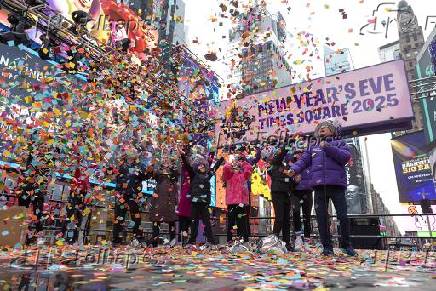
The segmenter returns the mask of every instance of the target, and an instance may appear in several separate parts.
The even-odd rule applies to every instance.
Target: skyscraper
[[[416,58],[424,44],[424,39],[422,27],[418,25],[417,18],[409,4],[405,0],[401,0],[398,5],[398,14],[397,16],[398,22],[400,51],[401,57],[405,62],[406,71],[409,83],[417,78],[415,67],[416,65]],[[422,116],[422,111],[418,101],[413,99],[413,107],[415,115],[415,121],[413,124],[413,130],[417,130],[422,129],[423,125]],[[413,86],[410,86],[410,91],[413,97],[414,96],[415,90]]]
[[[285,58],[285,53],[282,47],[286,39],[286,24],[283,17],[279,11],[276,15],[271,15],[267,10],[265,5],[256,3],[245,12],[238,15],[238,23],[229,33],[230,47],[227,60],[231,68],[231,75],[230,86],[235,85],[242,96],[244,96],[270,90],[277,87],[282,87],[291,83],[291,68]],[[229,98],[236,97],[230,94]]]

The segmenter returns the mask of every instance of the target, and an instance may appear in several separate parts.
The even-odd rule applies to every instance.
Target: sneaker
[[[291,243],[286,243],[286,244],[285,246],[287,251],[290,252],[294,252],[295,250],[294,244],[293,246]]]
[[[325,249],[322,251],[322,255],[325,256],[334,256],[334,251],[331,249]]]
[[[177,242],[177,241],[175,238],[173,239],[169,242],[169,246],[172,248],[176,246]]]
[[[295,240],[295,249],[297,250],[301,250],[303,247],[303,241],[301,235],[298,235]]]
[[[136,239],[136,238],[132,240],[130,244],[130,246],[136,248],[141,246],[141,245],[138,239]]]
[[[356,251],[351,247],[346,247],[348,248],[342,248],[341,251],[345,254],[349,256],[354,257],[358,255]]]

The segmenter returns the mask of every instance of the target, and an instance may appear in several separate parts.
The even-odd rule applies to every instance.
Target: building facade
[[[285,57],[285,53],[283,49],[283,44],[286,40],[286,24],[283,17],[280,12],[276,15],[272,15],[267,11],[266,6],[256,4],[243,13],[238,16],[238,23],[230,30],[229,37],[230,43],[226,58],[228,64],[231,68],[229,85],[230,93],[223,96],[223,99],[240,98],[247,95],[259,93],[288,85],[291,83],[291,68]]]
[[[349,71],[354,68],[350,52],[351,51],[347,48],[334,50],[329,47],[325,46],[324,49],[324,53],[325,75],[329,76]]]
[[[403,0],[398,3],[398,13],[397,17],[398,21],[400,53],[401,59],[403,59],[405,63],[406,72],[409,83],[417,78],[415,67],[416,67],[416,57],[421,50],[424,44],[424,39],[422,27],[418,23],[416,15],[414,13],[412,7],[405,1]],[[413,108],[415,115],[415,120],[413,123],[413,130],[420,130],[423,126],[422,110],[418,100],[413,99]],[[413,97],[416,90],[415,90],[414,86],[408,86]]]
[[[185,30],[184,24],[185,8],[185,4],[183,0],[121,0],[121,1],[140,14],[141,18],[149,25],[155,26],[159,31],[159,41],[163,40],[174,45],[185,44]]]
[[[381,216],[380,218],[379,216],[380,227],[381,231],[386,233],[389,236],[399,236],[400,232],[397,225],[392,216]],[[389,210],[385,205],[379,193],[375,190],[373,185],[371,184],[370,186],[372,206],[373,209],[375,214],[390,214]]]
[[[384,45],[378,48],[378,52],[380,60],[382,63],[394,60],[399,60],[401,59],[400,46],[398,39],[397,41],[390,43]]]

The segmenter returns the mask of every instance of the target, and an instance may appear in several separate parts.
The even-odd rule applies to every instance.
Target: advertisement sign
[[[429,153],[423,150],[425,143],[424,135],[423,131],[419,131],[392,139],[391,143],[393,152],[393,159],[399,193],[399,199],[400,203],[418,203],[424,198],[435,201],[436,200],[435,185],[432,176],[431,167],[429,161]]]
[[[0,43],[0,70],[7,69],[0,77],[0,96],[7,98],[13,96],[23,96],[23,103],[25,98],[25,96],[30,94],[27,90],[17,85],[20,85],[16,82],[24,79],[31,84],[39,83],[46,75],[50,75],[53,71],[54,68],[53,63],[43,60],[32,51],[24,47],[11,47]]]
[[[219,116],[226,116],[218,121],[216,127],[216,137],[220,145],[225,144],[232,138],[233,142],[242,141],[262,140],[272,135],[281,136],[287,133],[312,133],[318,123],[330,118],[336,119],[342,126],[344,133],[365,134],[400,128],[409,128],[413,115],[408,85],[405,73],[403,61],[399,60],[385,63],[311,81],[293,85],[246,97],[240,100],[232,100],[222,103]]]
[[[417,83],[418,87],[418,92],[417,97],[420,98],[420,104],[422,109],[423,115],[424,130],[427,141],[430,143],[436,140],[436,96],[430,95],[435,92],[428,92],[429,89],[433,88],[435,79],[427,79],[436,76],[435,56],[432,55],[432,52],[436,46],[436,29],[435,29],[424,46],[417,58],[416,72],[418,79],[425,79],[422,81]],[[418,93],[423,92],[425,93]]]

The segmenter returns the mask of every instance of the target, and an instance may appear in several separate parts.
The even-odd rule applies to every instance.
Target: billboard
[[[393,155],[393,159],[397,182],[400,203],[419,203],[423,198],[424,195],[426,199],[436,201],[435,185],[432,176],[431,167],[429,161],[429,155],[428,151],[424,150],[425,146],[424,131],[419,131],[414,133],[409,134],[398,137],[391,140]]]
[[[427,79],[436,76],[436,28],[435,28],[419,55],[417,57],[417,61],[416,70],[418,79],[425,79],[422,81],[417,83],[418,87],[418,92],[417,97],[420,98],[420,104],[422,109],[425,134],[428,144],[436,140],[436,99],[435,92],[428,91],[434,88],[435,79]],[[418,93],[423,92],[425,93]]]
[[[152,49],[157,47],[158,37],[158,33],[156,29],[144,23],[138,14],[127,6],[126,4],[120,3],[114,0],[47,0],[48,9],[43,13],[52,18],[56,14],[60,14],[66,19],[72,21],[72,14],[76,11],[83,11],[88,13],[90,20],[86,25],[91,35],[103,45],[107,44],[115,35],[121,31],[117,24],[122,25],[125,32],[130,42],[129,46],[131,52],[135,53],[143,58],[145,49]],[[38,28],[33,28],[26,30],[29,38],[38,43],[41,44],[40,36],[43,34],[42,29],[40,25]],[[8,12],[0,9],[0,31],[5,30],[10,25],[7,20]]]
[[[16,47],[0,44],[0,70],[5,71],[0,77],[0,96],[12,99],[21,96],[23,97],[22,101],[25,102],[24,96],[29,95],[29,91],[21,86],[18,86],[17,80],[25,80],[31,84],[38,84],[42,79],[48,75],[52,75],[55,69],[55,63],[43,60],[31,50],[23,46]]]
[[[318,123],[329,118],[334,118],[341,124],[345,134],[359,135],[389,130],[409,128],[413,115],[408,85],[405,73],[403,61],[397,60],[336,75],[317,79],[307,82],[296,84],[266,92],[245,97],[244,99],[222,102],[219,116],[226,116],[216,123],[215,134],[220,146],[231,141],[236,142],[250,141],[264,139],[271,135],[282,136],[287,133],[299,133],[304,134],[313,132]]]

